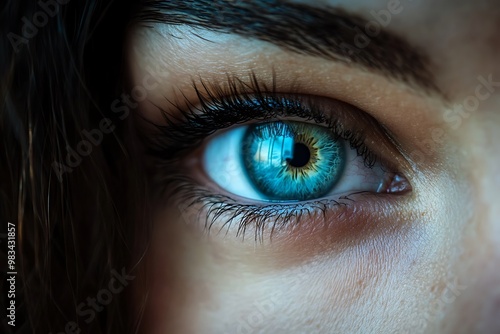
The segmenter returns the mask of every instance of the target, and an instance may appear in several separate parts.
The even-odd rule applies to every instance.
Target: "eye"
[[[369,114],[347,103],[330,98],[296,93],[280,93],[276,91],[277,83],[270,90],[253,75],[249,83],[237,78],[228,77],[228,82],[203,82],[193,85],[196,99],[181,91],[182,99],[170,101],[172,109],[161,109],[166,124],[154,125],[157,130],[144,138],[148,154],[153,160],[151,178],[152,191],[179,208],[183,215],[187,215],[186,221],[200,221],[209,232],[214,225],[229,228],[236,223],[236,235],[244,235],[246,230],[253,227],[256,238],[261,238],[268,226],[271,234],[278,229],[295,226],[309,217],[320,217],[329,212],[338,214],[337,222],[346,221],[361,216],[360,211],[373,212],[372,205],[397,203],[380,194],[403,194],[413,189],[404,175],[413,171],[386,129]],[[357,204],[358,193],[374,194]]]
[[[240,126],[215,136],[208,141],[203,152],[203,170],[223,190],[238,196],[261,201],[301,201],[318,199],[329,195],[360,191],[369,191],[374,192],[383,190],[387,179],[393,175],[384,171],[383,167],[378,162],[373,166],[367,167],[362,156],[358,155],[356,149],[352,149],[347,141],[339,138],[330,129],[319,125],[293,121],[277,121],[245,126]]]

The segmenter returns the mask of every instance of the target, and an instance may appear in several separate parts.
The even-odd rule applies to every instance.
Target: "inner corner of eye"
[[[372,168],[367,168],[363,160],[346,140],[341,139],[331,129],[314,124],[294,121],[274,121],[241,126],[216,134],[208,140],[202,153],[202,163],[204,171],[213,182],[224,191],[239,197],[268,202],[302,201],[313,200],[335,195],[359,192],[388,193],[401,193],[411,189],[409,182],[402,174],[387,173],[379,164]]]
[[[385,177],[383,182],[382,182],[377,190],[378,193],[387,193],[400,194],[410,192],[413,188],[410,182],[405,176],[400,173],[387,173]]]

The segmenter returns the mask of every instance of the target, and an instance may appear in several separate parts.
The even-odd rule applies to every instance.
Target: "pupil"
[[[305,166],[309,161],[310,159],[310,151],[308,147],[304,144],[302,143],[295,143],[294,145],[293,158],[291,159],[286,159],[287,162],[292,166],[298,168]]]

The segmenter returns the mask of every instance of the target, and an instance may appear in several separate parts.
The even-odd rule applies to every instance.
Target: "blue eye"
[[[379,162],[367,168],[363,158],[344,139],[338,138],[327,128],[319,125],[292,121],[277,121],[250,125],[239,126],[214,136],[207,141],[203,151],[202,166],[205,172],[217,186],[228,192],[241,197],[264,202],[283,202],[304,201],[322,198],[335,194],[347,194],[351,192],[364,191],[376,192],[387,185],[388,176]]]
[[[242,142],[241,158],[247,175],[258,192],[270,200],[288,201],[299,200],[307,200],[321,197],[328,193],[339,179],[345,166],[345,149],[343,143],[336,141],[332,133],[326,128],[315,125],[297,122],[269,122],[248,127]]]

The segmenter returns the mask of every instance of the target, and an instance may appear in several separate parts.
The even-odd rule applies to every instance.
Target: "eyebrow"
[[[380,30],[376,33],[367,34],[365,29],[370,21],[374,25],[375,20],[369,21],[357,15],[341,9],[327,6],[318,7],[278,0],[258,0],[246,1],[224,0],[143,0],[139,2],[141,7],[134,19],[142,23],[161,23],[169,25],[187,25],[216,32],[236,34],[272,43],[284,49],[298,53],[310,55],[349,64],[353,63],[397,79],[411,85],[415,84],[428,93],[432,91],[442,95],[436,84],[431,69],[429,57],[420,50],[412,46],[404,39],[386,30],[377,23]]]

